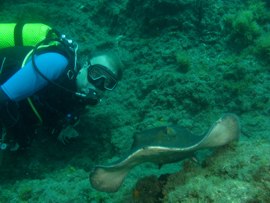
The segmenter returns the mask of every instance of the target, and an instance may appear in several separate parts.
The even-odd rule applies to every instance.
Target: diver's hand
[[[78,131],[75,129],[74,128],[72,125],[68,125],[68,126],[61,130],[59,134],[57,139],[63,144],[67,144],[68,143],[70,139],[78,137],[79,135]]]

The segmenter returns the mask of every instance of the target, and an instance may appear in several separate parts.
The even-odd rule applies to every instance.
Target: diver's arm
[[[11,101],[19,101],[28,97],[32,95],[41,89],[45,87],[48,83],[34,68],[31,59],[27,64],[18,71],[1,86],[1,88]],[[60,77],[64,72],[68,64],[68,61],[66,57],[58,53],[52,52],[48,52],[50,53],[45,53],[35,57],[37,58],[35,60],[37,66],[41,73],[45,75],[48,79],[53,81]]]

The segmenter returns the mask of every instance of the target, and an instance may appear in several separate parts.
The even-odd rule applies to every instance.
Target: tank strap
[[[22,30],[23,32],[23,25],[24,27],[25,23],[20,23],[22,22],[18,23],[15,25],[14,32],[14,42],[15,46],[23,46],[23,35]]]
[[[41,116],[35,106],[30,97],[27,98],[28,103],[30,106],[33,112],[36,116],[39,122],[39,124],[42,124],[43,122],[43,120]]]

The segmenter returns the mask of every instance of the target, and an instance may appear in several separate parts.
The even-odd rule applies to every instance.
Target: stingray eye
[[[175,130],[171,127],[167,127],[167,135],[174,135],[175,134]]]

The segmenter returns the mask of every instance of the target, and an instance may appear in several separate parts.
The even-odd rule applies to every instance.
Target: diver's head
[[[118,82],[122,76],[122,69],[123,65],[119,57],[112,52],[100,52],[95,54],[91,57],[89,65],[82,68],[79,72],[76,78],[76,83],[78,92],[82,93],[88,96],[97,99],[101,99],[102,95],[105,90],[112,90],[116,87]]]

